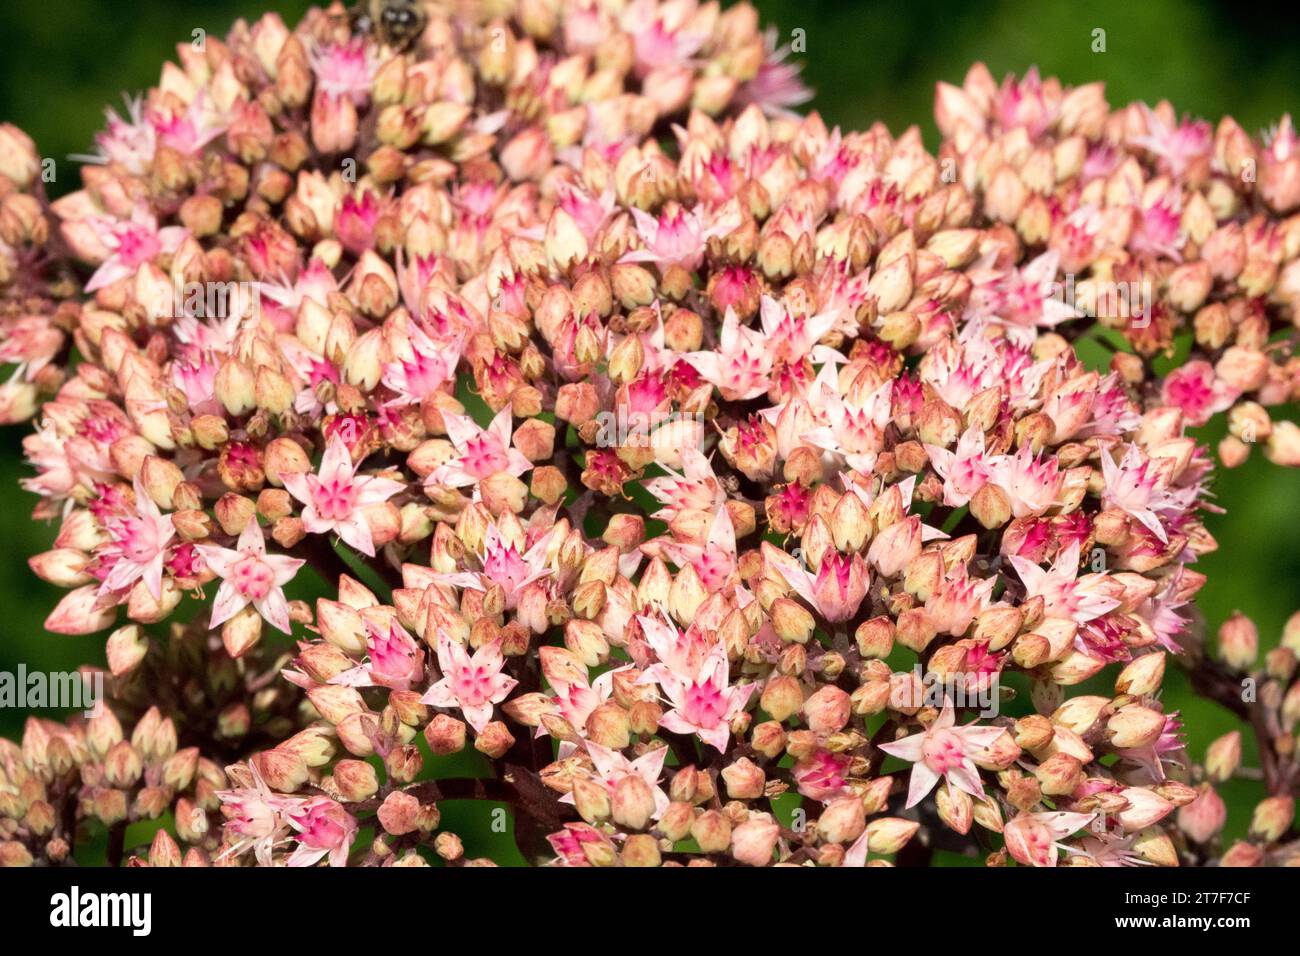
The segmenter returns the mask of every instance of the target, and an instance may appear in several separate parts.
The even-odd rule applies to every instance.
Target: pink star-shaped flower
[[[107,518],[104,523],[112,540],[100,553],[101,562],[108,570],[100,589],[101,595],[126,589],[142,578],[155,598],[161,597],[164,560],[175,530],[170,518],[163,515],[137,476],[134,484],[136,513]]]
[[[501,673],[505,663],[499,640],[481,646],[471,658],[464,646],[443,632],[438,635],[437,652],[438,664],[443,676],[421,697],[421,702],[438,707],[458,707],[476,732],[480,732],[492,718],[494,704],[504,700],[518,683],[515,679]]]
[[[997,456],[986,456],[984,432],[974,426],[961,435],[955,452],[930,444],[924,446],[936,472],[944,481],[944,505],[951,507],[960,507],[966,505],[972,496],[994,477],[997,464]]]
[[[348,854],[358,829],[357,822],[338,802],[325,797],[318,797],[306,801],[286,815],[287,822],[296,832],[298,846],[286,861],[289,867],[311,866],[327,855],[331,867],[346,867]]]
[[[95,232],[107,255],[86,284],[85,292],[89,294],[123,279],[133,276],[142,264],[152,261],[161,254],[175,252],[188,233],[184,227],[176,226],[159,228],[156,217],[143,206],[138,206],[129,220],[91,219],[88,224]]]
[[[1096,815],[1092,814],[1061,812],[1022,812],[1005,825],[1004,836],[1007,848],[1012,857],[1022,864],[1038,867],[1054,867],[1057,863],[1059,852],[1062,848],[1060,841],[1091,823]]]
[[[1112,583],[1104,574],[1090,574],[1078,578],[1080,551],[1079,542],[1073,541],[1059,552],[1051,568],[1046,570],[1029,560],[1018,556],[1008,556],[1009,560],[1026,587],[1026,600],[1038,596],[1045,598],[1044,612],[1046,616],[1064,618],[1082,624],[1102,616],[1120,605],[1120,601],[1106,593],[1101,587]]]
[[[975,797],[984,798],[984,791],[978,771],[971,757],[994,742],[1005,731],[996,727],[980,727],[973,723],[962,727],[955,727],[955,712],[951,701],[945,701],[944,708],[932,724],[920,733],[893,742],[881,744],[880,750],[913,763],[906,808],[911,808],[925,798],[941,778],[953,786]]]
[[[360,687],[367,686],[381,686],[407,691],[424,673],[425,652],[411,635],[394,619],[383,625],[368,619],[367,662],[341,672],[330,679],[329,683]]]
[[[331,437],[317,474],[284,475],[285,489],[305,505],[301,516],[307,531],[313,533],[335,532],[348,544],[368,556],[374,556],[375,550],[370,530],[360,510],[369,505],[381,503],[405,488],[402,482],[375,476],[356,476],[356,469],[346,445],[339,435]]]
[[[753,684],[736,687],[729,687],[728,662],[724,646],[718,642],[705,658],[693,676],[685,677],[671,669],[659,669],[653,676],[643,675],[641,682],[657,681],[673,708],[663,715],[659,725],[671,732],[686,735],[695,735],[721,752],[725,752],[729,737],[731,719],[743,710],[755,688]]]
[[[253,518],[245,526],[234,549],[204,544],[196,546],[208,567],[222,579],[211,612],[210,627],[216,628],[228,620],[250,603],[267,622],[285,633],[291,633],[288,605],[283,588],[296,574],[305,560],[281,555],[267,555],[263,530]]]
[[[635,760],[630,760],[621,753],[591,741],[586,741],[585,746],[594,766],[600,783],[606,787],[611,795],[620,780],[628,776],[639,776],[649,787],[654,797],[656,809],[652,819],[658,819],[670,803],[667,795],[659,785],[659,781],[668,751],[668,747],[656,747]],[[573,804],[575,799],[571,791],[558,799],[562,803]]]
[[[512,426],[512,412],[509,405],[498,413],[486,429],[481,428],[468,417],[444,412],[443,417],[449,437],[456,449],[458,457],[434,469],[426,479],[425,484],[452,487],[470,486],[489,476],[503,471],[517,477],[528,471],[533,466],[522,453],[511,446]]]
[[[1107,452],[1100,455],[1105,486],[1102,498],[1103,506],[1119,508],[1139,521],[1163,543],[1167,543],[1168,535],[1157,513],[1158,510],[1172,509],[1182,511],[1177,502],[1167,491],[1163,474],[1152,460],[1147,458],[1136,445],[1129,445],[1118,464]]]

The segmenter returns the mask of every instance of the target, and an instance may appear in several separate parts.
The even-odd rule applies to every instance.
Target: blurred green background
[[[1300,23],[1278,19],[1264,7],[1237,3],[1190,4],[1181,0],[1111,0],[1083,5],[1027,1],[960,5],[922,0],[889,4],[848,0],[757,0],[765,23],[776,26],[784,43],[800,28],[806,37],[805,77],[819,92],[814,103],[829,123],[858,128],[880,118],[896,132],[918,122],[931,148],[938,142],[930,111],[935,80],[959,83],[970,63],[983,59],[997,77],[1035,65],[1069,83],[1104,80],[1111,103],[1167,98],[1180,110],[1213,120],[1230,111],[1249,131],[1269,126],[1284,112],[1299,109]],[[0,119],[15,122],[33,135],[44,155],[59,160],[58,192],[76,187],[75,167],[65,157],[88,149],[105,107],[156,82],[161,62],[198,27],[220,35],[237,16],[254,17],[273,6],[291,23],[308,6],[303,0],[45,0],[22,2],[7,3],[0,35]],[[1300,550],[1293,535],[1300,526],[1300,471],[1282,471],[1256,456],[1242,469],[1220,475],[1214,491],[1229,513],[1207,521],[1222,547],[1199,566],[1210,577],[1198,603],[1212,631],[1236,608],[1257,620],[1265,648],[1275,645],[1284,621],[1300,604]],[[0,539],[9,558],[0,563],[0,670],[14,671],[19,661],[51,671],[103,659],[103,637],[78,638],[44,634],[41,623],[61,593],[32,576],[24,559],[50,546],[54,529],[28,520],[34,498],[18,489],[18,480],[28,473],[21,459],[22,427],[0,431]],[[1209,740],[1238,726],[1235,717],[1220,708],[1191,698],[1180,673],[1167,680],[1166,700],[1185,714],[1193,756],[1200,759]],[[1243,832],[1259,785],[1236,781],[1224,790],[1230,806],[1229,835]],[[0,710],[0,734],[21,733],[21,713]],[[1105,52],[1093,52],[1096,29],[1105,30]],[[1248,734],[1246,764],[1257,762]],[[1203,437],[1216,442],[1220,433],[1211,427]]]

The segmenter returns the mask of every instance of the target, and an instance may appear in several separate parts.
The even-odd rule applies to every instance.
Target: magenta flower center
[[[123,556],[134,563],[145,563],[157,556],[162,546],[161,536],[153,523],[138,517],[129,517],[122,520],[119,542]]]
[[[936,773],[943,774],[962,766],[964,759],[961,741],[957,734],[947,728],[930,731],[922,744],[922,758],[927,767]]]
[[[686,719],[695,726],[706,729],[716,727],[724,718],[726,711],[726,702],[722,693],[711,683],[691,684],[685,691],[685,704],[682,709]]]
[[[256,556],[249,555],[237,562],[231,569],[229,579],[241,595],[256,601],[266,596],[274,585],[274,574],[271,568]]]
[[[508,459],[499,442],[483,435],[467,441],[463,457],[463,464],[466,470],[480,478],[489,476],[505,469],[508,464]]]
[[[313,503],[319,515],[325,520],[342,521],[350,517],[356,507],[357,491],[355,485],[349,480],[335,479],[321,482],[313,497]]]
[[[492,695],[495,673],[485,667],[471,664],[454,675],[451,682],[456,697],[464,706],[477,706],[488,702]]]
[[[133,269],[151,260],[161,251],[161,245],[155,231],[143,226],[131,225],[118,234],[117,254],[124,264]]]

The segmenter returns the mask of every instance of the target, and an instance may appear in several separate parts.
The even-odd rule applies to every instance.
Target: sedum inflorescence
[[[935,96],[942,146],[930,155],[917,130],[845,132],[793,112],[809,95],[752,8],[682,0],[426,2],[426,29],[406,51],[353,32],[343,8],[313,9],[292,31],[274,13],[180,52],[147,95],[108,117],[79,191],[49,202],[35,145],[15,127],[0,127],[0,357],[16,368],[0,392],[2,417],[37,422],[25,442],[38,518],[59,522],[54,549],[31,559],[36,574],[69,590],[46,622],[56,634],[108,633],[109,711],[63,725],[33,718],[21,744],[0,744],[0,863],[70,860],[86,826],[108,827],[112,863],[474,865],[437,806],[451,797],[505,802],[524,858],[567,865],[922,864],[938,848],[1031,866],[1291,862],[1300,619],[1259,667],[1255,626],[1234,617],[1210,659],[1192,616],[1214,458],[1186,430],[1228,412],[1220,463],[1238,465],[1258,442],[1276,463],[1300,465],[1300,430],[1267,410],[1296,398],[1295,322],[1300,291],[1300,154],[1289,118],[1258,142],[1232,122],[1180,121],[1170,104],[1110,109],[1099,84],[1070,89],[1032,73],[997,84],[981,65]],[[1198,691],[1234,709],[1258,733],[1267,788],[1246,841],[1221,845],[1225,808],[1215,789],[1240,763],[1240,734],[1223,737],[1196,766],[1160,693],[1165,670],[1183,659]],[[170,814],[149,848],[123,845],[127,824]]]

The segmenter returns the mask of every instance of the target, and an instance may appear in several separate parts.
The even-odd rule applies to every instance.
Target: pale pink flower
[[[372,536],[361,510],[367,506],[382,503],[405,488],[404,483],[391,479],[373,476],[356,476],[357,469],[343,440],[336,433],[330,439],[317,474],[287,474],[283,476],[284,487],[304,505],[301,517],[308,532],[318,534],[333,531],[346,543],[368,556],[374,556],[375,552]]]
[[[627,253],[620,261],[627,263],[654,263],[663,267],[678,265],[692,272],[701,265],[708,239],[726,235],[740,225],[740,217],[736,209],[727,207],[713,215],[672,204],[657,218],[633,207],[631,211],[644,248]]]
[[[1022,409],[1034,403],[1043,378],[1050,367],[1050,362],[1034,362],[1031,353],[1003,337],[995,341],[988,338],[988,320],[971,320],[962,327],[960,341],[941,337],[925,354],[918,368],[922,381],[931,386],[943,400],[954,408],[965,408],[974,395],[990,387],[1000,387],[1012,409]]]
[[[589,683],[585,680],[570,682],[560,681],[547,674],[547,679],[554,693],[551,702],[556,708],[559,715],[581,736],[585,736],[587,721],[593,711],[613,694],[613,674],[627,669],[630,665],[603,673]],[[543,722],[536,727],[535,736],[540,737],[549,735],[549,731]]]
[[[838,622],[852,618],[864,599],[870,582],[870,573],[860,554],[850,556],[835,552],[825,555],[816,573],[810,571],[797,559],[764,541],[762,551],[765,562],[802,598],[827,621]]]
[[[284,555],[267,555],[264,534],[255,517],[246,523],[234,549],[208,544],[195,545],[206,564],[222,581],[211,609],[210,626],[215,629],[251,603],[267,622],[285,633],[291,633],[288,604],[283,588],[306,561]]]
[[[143,176],[148,172],[156,151],[156,133],[154,125],[144,117],[144,104],[142,96],[133,99],[125,97],[126,117],[122,117],[110,107],[105,109],[106,128],[95,135],[96,153],[88,155],[75,154],[68,157],[74,161],[98,164],[119,164],[132,175]]]
[[[715,512],[723,506],[727,496],[709,461],[698,449],[688,448],[683,451],[683,470],[680,474],[665,466],[660,466],[667,475],[645,480],[642,486],[664,506],[650,517],[669,522],[681,511],[688,510]]]
[[[1140,604],[1136,610],[1135,614],[1148,623],[1156,636],[1157,644],[1172,653],[1182,653],[1182,648],[1177,639],[1187,628],[1188,620],[1176,612],[1190,601],[1182,588],[1183,570],[1180,568],[1166,578],[1166,583],[1148,599]]]
[[[1180,755],[1185,751],[1186,743],[1182,733],[1182,723],[1176,712],[1166,715],[1165,725],[1160,735],[1151,743],[1139,748],[1124,748],[1116,750],[1119,756],[1139,766],[1149,777],[1152,783],[1161,783],[1166,779],[1165,764],[1184,765]]]
[[[456,449],[457,457],[435,468],[424,481],[426,486],[464,487],[476,484],[483,479],[503,471],[517,477],[531,469],[532,465],[524,455],[511,445],[513,427],[511,407],[507,406],[497,413],[486,429],[480,427],[468,417],[447,412],[442,413],[449,439]]]
[[[740,324],[734,310],[728,309],[725,315],[718,348],[714,350],[688,353],[684,357],[699,373],[703,379],[716,386],[724,399],[738,401],[755,398],[767,392],[770,386],[773,356],[762,334]]]
[[[619,207],[613,189],[608,187],[597,197],[592,196],[576,185],[565,183],[558,187],[558,206],[568,213],[590,244],[595,239],[600,230]]]
[[[1043,455],[1035,456],[1029,446],[1025,445],[1014,455],[998,457],[991,480],[1004,491],[1010,500],[1013,516],[1018,518],[1041,515],[1055,505],[1064,480],[1056,458]]]
[[[437,658],[442,677],[421,697],[421,702],[436,707],[459,708],[474,731],[479,732],[492,720],[493,705],[504,700],[517,684],[516,680],[502,673],[505,662],[499,639],[483,645],[471,657],[464,646],[442,631],[438,633]]]
[[[1064,618],[1082,624],[1102,616],[1119,606],[1121,602],[1107,593],[1111,581],[1105,574],[1089,574],[1079,578],[1080,545],[1076,540],[1059,551],[1051,568],[1046,570],[1029,560],[1015,555],[1007,557],[1026,587],[1026,600],[1041,596],[1044,600],[1044,614],[1049,617]]]
[[[396,258],[396,274],[403,303],[412,316],[422,316],[426,288],[434,277],[445,267],[445,263],[435,254],[407,257],[399,246]]]
[[[1102,497],[1103,505],[1120,509],[1139,521],[1163,543],[1167,543],[1169,537],[1156,511],[1166,510],[1183,511],[1176,498],[1169,493],[1165,486],[1165,477],[1155,461],[1146,457],[1136,445],[1129,445],[1118,465],[1107,451],[1102,453],[1101,462],[1105,486]]]
[[[265,281],[257,283],[257,289],[260,294],[260,310],[263,316],[271,319],[278,331],[294,334],[297,313],[304,301],[311,300],[323,308],[327,308],[330,294],[338,291],[338,283],[332,272],[321,259],[313,257],[292,282],[286,278],[280,282]],[[294,336],[294,341],[300,341]]]
[[[666,746],[655,747],[634,760],[630,760],[622,753],[587,740],[583,745],[591,759],[600,783],[612,794],[619,781],[628,776],[640,777],[650,789],[655,801],[656,809],[651,818],[658,820],[670,803],[669,798],[659,784],[668,750]],[[572,805],[575,801],[574,795],[570,792],[559,798],[559,802]]]
[[[1228,409],[1240,394],[1238,389],[1216,377],[1213,366],[1203,360],[1193,360],[1170,372],[1166,377],[1162,386],[1161,399],[1165,404],[1177,407],[1183,412],[1189,426],[1198,426],[1205,424],[1215,413]]]
[[[725,647],[719,642],[712,648],[693,676],[684,677],[672,669],[659,670],[653,675],[642,675],[641,683],[657,682],[673,708],[661,717],[660,726],[671,732],[695,736],[725,754],[730,734],[730,721],[744,709],[755,687],[753,683],[733,688],[729,686],[728,663]]]
[[[318,45],[311,52],[311,64],[317,79],[317,91],[328,97],[349,99],[356,105],[362,105],[369,97],[378,63],[373,49],[364,37],[358,37],[348,42],[337,44]]]
[[[985,454],[985,439],[983,431],[977,427],[971,427],[960,436],[955,452],[929,444],[924,447],[936,472],[944,481],[944,505],[951,507],[960,507],[966,505],[972,496],[994,477],[999,456],[990,456]]]
[[[666,623],[648,615],[641,615],[637,617],[646,643],[654,653],[657,662],[645,668],[643,675],[657,682],[663,675],[674,674],[682,678],[691,678],[695,676],[714,649],[716,641],[697,627],[693,626],[682,632],[670,622]]]
[[[766,30],[764,37],[766,54],[755,77],[743,84],[737,92],[737,100],[742,104],[757,104],[767,115],[791,117],[797,116],[793,109],[813,99],[813,91],[799,78],[804,66],[800,61],[788,61],[793,48],[788,44],[778,47],[779,31],[774,27]]]
[[[424,650],[396,620],[390,620],[383,626],[372,620],[367,620],[367,662],[342,672],[330,679],[329,683],[360,687],[381,686],[399,690],[408,690],[424,675]]]
[[[1130,238],[1129,247],[1136,252],[1146,252],[1169,258],[1176,262],[1182,262],[1181,249],[1186,243],[1186,236],[1181,227],[1182,211],[1181,193],[1179,187],[1172,187],[1163,195],[1155,198],[1140,207],[1137,225]]]
[[[25,458],[37,471],[36,476],[21,479],[20,484],[26,490],[40,496],[59,501],[66,499],[79,481],[72,461],[65,447],[67,439],[60,435],[47,419],[37,430],[23,438],[23,449]]]
[[[1056,867],[1060,849],[1066,849],[1060,841],[1091,823],[1097,814],[1062,812],[1022,812],[1006,824],[1004,834],[1007,849],[1013,858],[1022,864],[1037,867]]]
[[[1064,321],[1081,317],[1082,313],[1062,299],[1062,286],[1056,280],[1060,258],[1058,253],[1049,250],[1022,266],[1008,269],[992,269],[979,273],[966,312],[967,319],[984,319],[1007,328],[1009,333],[1021,344],[1032,343],[1034,335],[1032,330],[1038,327],[1052,328]]]
[[[174,253],[188,233],[184,227],[178,226],[159,228],[156,217],[145,206],[139,205],[128,220],[117,220],[100,217],[91,218],[87,222],[108,254],[85,285],[85,292],[89,294],[135,274],[140,265],[151,262],[161,255]]]
[[[1121,867],[1145,866],[1152,865],[1139,854],[1134,845],[1141,833],[1126,834],[1107,831],[1091,831],[1079,840],[1077,848],[1067,846],[1063,848],[1068,852],[1086,856],[1100,867]]]
[[[835,380],[834,366],[828,363],[819,375],[817,381],[808,394],[808,400],[826,422],[802,434],[803,441],[842,458],[848,467],[869,474],[884,443],[884,432],[890,420],[892,404],[892,383],[887,382],[859,401],[846,399],[826,383]]]
[[[285,335],[279,338],[280,350],[296,377],[295,384],[298,390],[294,400],[294,410],[300,414],[312,418],[319,418],[326,414],[336,414],[338,409],[336,401],[322,402],[319,390],[320,385],[327,382],[336,385],[341,381],[341,375],[337,366],[331,361],[305,347],[296,337]]]
[[[929,793],[942,777],[951,786],[978,798],[984,798],[983,785],[972,756],[993,744],[1005,730],[995,727],[979,727],[976,723],[955,727],[955,711],[951,701],[946,700],[940,715],[924,731],[902,739],[878,745],[883,752],[913,763],[906,808],[914,807]]]
[[[695,10],[694,0],[661,3],[657,0],[633,0],[621,14],[622,27],[633,40],[637,67],[643,74],[653,70],[686,64],[708,39],[708,33],[694,26],[691,17]]]
[[[100,561],[107,571],[100,588],[100,596],[127,589],[137,580],[143,579],[154,598],[161,598],[163,567],[168,547],[176,532],[170,517],[164,516],[137,477],[134,483],[135,497],[135,513],[110,517],[103,522],[111,540],[99,553]]]
[[[227,123],[222,119],[204,91],[199,91],[183,111],[151,110],[147,116],[157,135],[157,142],[186,156],[196,156],[209,143],[218,138],[226,131]]]
[[[246,766],[252,777],[251,785],[215,792],[226,820],[224,829],[239,838],[221,856],[238,856],[253,848],[258,865],[271,866],[274,847],[287,835],[289,826],[284,813],[301,805],[303,800],[273,793],[262,778],[254,762],[250,761]]]
[[[290,826],[296,831],[297,847],[287,860],[289,867],[309,867],[328,855],[330,867],[343,867],[347,865],[348,854],[358,829],[357,820],[337,802],[326,797],[317,797],[305,801],[299,806],[288,811],[286,818]]]
[[[64,341],[63,333],[52,326],[45,317],[32,315],[20,318],[6,325],[0,341],[0,363],[19,366],[14,370],[14,378],[20,376],[29,381],[54,358]]]
[[[987,607],[997,580],[996,576],[985,579],[970,577],[964,565],[958,565],[933,591],[925,603],[926,610],[931,624],[938,633],[958,637],[964,634],[975,616]]]
[[[738,558],[735,530],[727,509],[723,507],[717,511],[710,526],[708,539],[703,542],[659,538],[642,546],[647,553],[657,550],[680,568],[690,564],[699,576],[706,590],[714,591],[722,588],[735,572]]]
[[[1175,126],[1168,125],[1157,112],[1142,104],[1148,130],[1147,135],[1135,138],[1132,145],[1145,148],[1157,157],[1160,168],[1176,178],[1181,177],[1194,162],[1209,155],[1213,145],[1213,131],[1208,121],[1185,118]]]
[[[489,525],[484,536],[484,550],[480,557],[482,572],[463,571],[440,574],[435,577],[442,584],[483,591],[491,584],[500,584],[505,594],[508,610],[514,610],[520,593],[526,586],[550,573],[547,563],[547,557],[551,542],[551,535],[547,533],[522,554],[516,544],[501,534],[496,525]]]
[[[1035,139],[1047,130],[1055,120],[1057,109],[1044,95],[1043,86],[1037,67],[1031,67],[1019,81],[1008,73],[994,98],[993,107],[994,114],[1003,129],[1008,130],[1023,127],[1031,139]]]
[[[793,315],[784,303],[764,294],[760,301],[760,319],[762,331],[773,354],[789,363],[795,363],[812,354],[814,361],[825,361],[833,357],[843,358],[831,348],[817,350],[816,345],[835,325],[838,316],[832,310],[807,317]]]
[[[178,358],[170,365],[171,384],[185,396],[188,405],[193,414],[221,414],[222,409],[215,395],[215,383],[221,362],[206,353],[196,352],[190,359]]]
[[[384,365],[382,382],[397,395],[388,404],[397,406],[417,403],[441,390],[450,382],[454,382],[456,369],[461,354],[462,340],[433,339],[417,325],[413,324],[408,327],[408,347],[392,361]]]
[[[1100,379],[1093,395],[1089,420],[1082,425],[1074,437],[1080,439],[1097,435],[1111,435],[1133,431],[1140,424],[1141,416],[1136,409],[1117,373],[1111,373]]]

